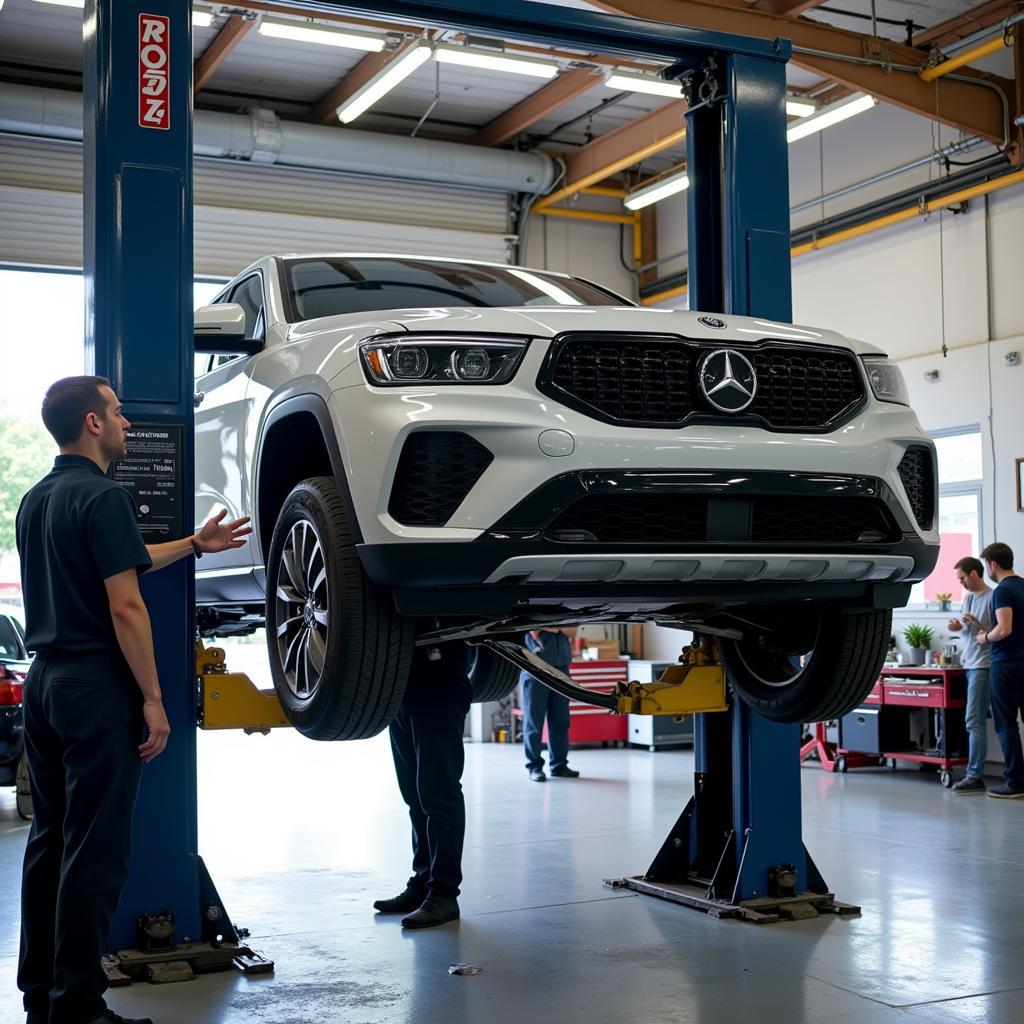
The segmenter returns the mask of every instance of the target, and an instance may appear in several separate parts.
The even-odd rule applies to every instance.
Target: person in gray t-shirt
[[[988,648],[977,641],[978,634],[989,631],[994,623],[992,608],[993,591],[984,582],[984,567],[978,559],[966,557],[956,563],[954,568],[958,579],[965,592],[961,616],[950,620],[947,628],[952,632],[960,632],[963,647],[961,662],[967,673],[967,696],[965,714],[965,724],[969,742],[969,760],[964,777],[953,786],[953,792],[960,794],[984,793],[986,789],[983,779],[987,747],[987,716],[990,700],[989,668],[990,656]]]

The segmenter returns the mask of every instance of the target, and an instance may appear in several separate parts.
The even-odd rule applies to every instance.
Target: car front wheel
[[[290,721],[303,735],[320,740],[362,739],[377,734],[391,722],[404,695],[414,644],[413,622],[398,616],[389,597],[375,588],[361,567],[343,501],[332,477],[318,477],[301,481],[287,496],[275,526],[267,563],[266,627],[270,665],[276,693]]]
[[[888,650],[892,618],[892,610],[850,611],[830,605],[793,607],[764,627],[749,630],[742,640],[718,638],[719,650],[729,678],[737,695],[764,718],[784,723],[817,722],[840,718],[860,705],[876,683]]]

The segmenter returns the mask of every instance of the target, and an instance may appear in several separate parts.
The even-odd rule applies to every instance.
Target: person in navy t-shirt
[[[986,633],[980,633],[976,640],[991,649],[991,704],[995,728],[1002,748],[1005,764],[1005,784],[988,791],[988,795],[997,798],[1024,798],[1024,758],[1018,725],[1018,715],[1024,708],[1024,579],[1013,572],[1013,552],[1007,544],[993,542],[983,550],[981,556],[991,577],[997,584],[993,594],[992,607],[996,625]]]

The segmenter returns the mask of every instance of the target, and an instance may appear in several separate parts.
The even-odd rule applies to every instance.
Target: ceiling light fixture
[[[817,106],[814,102],[798,97],[794,97],[786,96],[786,115],[799,118],[809,116],[813,114],[818,110]]]
[[[666,80],[653,75],[632,74],[615,71],[604,81],[607,87],[621,91],[637,92],[652,95],[679,98],[683,96],[683,91],[680,83]]]
[[[686,190],[690,183],[686,171],[681,171],[642,187],[628,194],[623,201],[625,207],[631,211],[635,211],[643,208]]]
[[[385,47],[385,39],[380,36],[347,29],[341,29],[281,19],[263,17],[260,22],[258,30],[261,35],[269,37],[380,53]]]
[[[392,61],[383,69],[343,103],[336,108],[338,119],[343,123],[347,124],[353,121],[387,94],[430,59],[433,47],[427,43],[417,43]]]
[[[213,12],[200,11],[193,9],[192,14],[192,25],[196,28],[207,28],[211,27],[213,19]]]
[[[438,62],[463,66],[479,69],[497,71],[546,79],[554,78],[560,70],[560,65],[556,62],[509,54],[502,51],[491,51],[482,49],[451,45],[441,45],[434,51],[434,57]]]
[[[792,123],[787,130],[787,141],[791,143],[873,108],[879,101],[872,96],[861,92],[840,101],[821,108],[813,114]]]

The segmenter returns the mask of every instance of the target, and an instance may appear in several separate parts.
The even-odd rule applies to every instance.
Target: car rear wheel
[[[405,690],[414,644],[413,622],[398,616],[388,596],[377,589],[366,576],[356,552],[352,531],[336,482],[328,476],[303,480],[287,496],[275,526],[267,562],[266,618],[268,651],[274,686],[287,717],[302,734],[317,740],[342,740],[366,738],[382,731],[396,714]]]
[[[825,721],[841,717],[860,705],[876,683],[887,652],[891,632],[892,610],[850,612],[828,605],[818,607],[810,606],[787,609],[771,628],[752,630],[741,640],[719,638],[718,645],[729,679],[740,698],[766,719],[788,723]]]
[[[470,649],[469,679],[472,687],[472,703],[482,703],[501,700],[514,690],[518,683],[520,671],[515,665],[488,649],[474,644]]]

